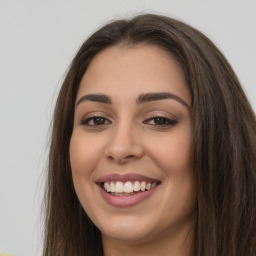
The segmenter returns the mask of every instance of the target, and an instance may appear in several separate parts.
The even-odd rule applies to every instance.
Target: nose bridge
[[[112,159],[120,163],[128,160],[129,159],[135,159],[140,158],[143,154],[143,149],[139,139],[136,125],[131,121],[130,122],[126,119],[117,123],[114,129],[113,129],[106,149],[107,157]]]

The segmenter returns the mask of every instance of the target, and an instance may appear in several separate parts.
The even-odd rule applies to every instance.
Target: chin
[[[131,218],[127,217],[123,220],[119,219],[121,218],[115,218],[114,222],[109,221],[107,226],[105,225],[104,225],[98,228],[100,229],[103,238],[120,241],[120,242],[135,243],[139,243],[140,241],[144,241],[151,236],[154,229],[155,228],[151,227],[148,223],[142,223],[142,220],[135,219],[137,218]]]

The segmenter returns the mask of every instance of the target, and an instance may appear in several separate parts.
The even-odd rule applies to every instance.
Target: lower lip
[[[147,191],[142,192],[138,192],[132,195],[128,196],[115,196],[108,193],[102,188],[101,184],[98,184],[101,194],[107,203],[113,206],[120,207],[130,207],[140,203],[144,201],[149,197],[151,196],[153,192],[157,189],[158,186],[155,187]]]

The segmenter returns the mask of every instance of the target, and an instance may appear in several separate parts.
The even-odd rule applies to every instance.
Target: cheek
[[[90,175],[90,174],[95,167],[98,162],[100,157],[101,157],[103,149],[101,148],[100,147],[100,143],[94,143],[96,142],[89,137],[91,136],[86,136],[82,133],[79,131],[74,130],[74,131],[71,138],[70,145],[70,160],[72,172],[73,176],[77,175],[82,176],[86,176]]]
[[[149,151],[151,152],[152,156],[159,166],[164,170],[166,175],[170,176],[171,175],[176,176],[191,175],[193,168],[193,158],[191,142],[191,136],[190,132],[183,132],[181,131],[176,133],[171,136],[163,136],[163,138],[159,138],[151,139],[150,147]]]
[[[148,151],[155,164],[162,170],[164,174],[163,191],[161,201],[158,205],[159,209],[162,209],[162,214],[166,220],[165,225],[168,226],[174,220],[181,222],[185,220],[187,221],[194,218],[194,215],[196,203],[196,186],[194,178],[193,157],[191,142],[191,134],[189,129],[181,129],[167,135],[165,134],[157,138],[151,137],[150,144],[148,144]]]
[[[71,168],[74,186],[77,195],[81,204],[86,212],[90,212],[94,207],[94,203],[92,200],[94,192],[91,185],[93,181],[92,178],[93,171],[99,161],[100,154],[99,153],[99,143],[95,143],[89,136],[85,136],[85,134],[77,129],[76,128],[73,132],[70,142],[70,149],[69,147]]]

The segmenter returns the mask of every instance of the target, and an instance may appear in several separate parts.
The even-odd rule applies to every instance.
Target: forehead
[[[126,46],[118,45],[110,47],[97,54],[91,62],[81,81],[78,93],[78,97],[86,93],[101,93],[108,94],[113,96],[130,95],[134,94],[134,96],[142,93],[155,92],[171,92],[183,97],[183,99],[190,103],[190,93],[186,81],[184,73],[180,65],[170,54],[158,47],[141,44],[142,45],[130,46]]]

